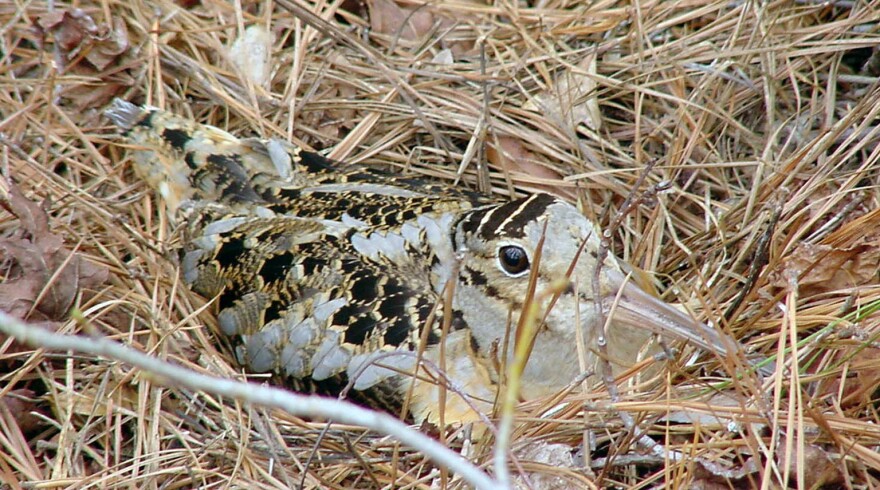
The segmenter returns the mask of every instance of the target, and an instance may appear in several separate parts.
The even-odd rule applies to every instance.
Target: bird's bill
[[[647,328],[660,335],[686,341],[721,356],[726,356],[736,344],[734,340],[689,316],[683,312],[647,293],[620,272],[610,268],[602,273],[607,273],[611,283],[610,295],[603,300],[606,312],[611,315],[615,323],[622,323],[637,328]]]

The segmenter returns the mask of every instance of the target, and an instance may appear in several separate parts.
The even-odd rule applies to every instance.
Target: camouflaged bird
[[[294,390],[336,392],[353,379],[353,395],[390,409],[398,407],[413,385],[409,407],[414,420],[438,422],[443,399],[445,422],[476,420],[478,410],[490,414],[505,361],[513,358],[514,328],[522,311],[532,275],[536,280],[536,296],[547,306],[555,283],[568,283],[550,310],[538,312],[544,319],[522,376],[522,398],[531,399],[555,393],[579,377],[578,338],[583,338],[589,369],[596,366],[597,323],[592,279],[597,262],[599,232],[575,207],[553,196],[541,193],[510,201],[500,201],[359,166],[342,164],[274,139],[241,139],[214,127],[202,125],[155,108],[137,106],[117,99],[105,114],[124,131],[133,153],[136,172],[166,200],[169,216],[185,225],[181,266],[184,280],[195,292],[217,300],[219,327],[237,341],[237,361],[253,372],[274,372],[286,379]],[[599,295],[612,318],[606,335],[609,359],[618,371],[633,364],[655,334],[685,340],[723,356],[736,346],[735,342],[649,295],[625,277],[625,265],[611,257],[602,265]],[[469,400],[442,388],[435,371],[437,366]],[[424,371],[413,377],[421,347]],[[534,260],[542,235],[546,237],[539,263]],[[451,286],[452,303],[445,314],[443,301]]]

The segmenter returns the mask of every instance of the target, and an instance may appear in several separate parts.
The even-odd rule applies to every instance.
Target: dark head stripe
[[[501,236],[516,238],[524,237],[524,228],[526,224],[536,219],[545,213],[548,206],[557,202],[557,198],[548,194],[538,193],[523,199],[515,200],[497,207],[481,222],[479,233],[486,240]]]
[[[469,235],[477,232],[478,229],[481,222],[487,214],[494,210],[496,206],[487,206],[485,207],[477,208],[465,213],[457,225],[456,225],[464,235]]]

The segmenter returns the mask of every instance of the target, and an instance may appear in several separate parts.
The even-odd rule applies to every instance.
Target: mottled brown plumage
[[[514,352],[511,325],[516,325],[526,297],[530,275],[537,274],[537,294],[546,308],[556,283],[570,284],[558,296],[534,342],[534,349],[523,374],[523,397],[533,398],[558,392],[580,374],[577,339],[583,337],[589,368],[595,367],[597,332],[592,275],[597,265],[598,235],[592,224],[567,202],[543,193],[512,201],[498,201],[448,187],[332,161],[277,140],[239,139],[217,128],[201,125],[154,108],[142,108],[117,99],[107,115],[125,130],[137,171],[166,201],[170,217],[186,225],[181,264],[185,281],[195,291],[209,298],[218,296],[218,322],[224,333],[238,340],[237,357],[252,372],[276,372],[298,390],[336,391],[351,380],[355,393],[386,407],[398,407],[413,381],[411,412],[416,420],[438,421],[441,395],[435,367],[445,365],[444,376],[468,397],[446,394],[445,421],[474,421],[477,411],[490,412],[503,366]],[[616,297],[619,302],[607,333],[610,361],[617,370],[633,364],[656,334],[690,341],[724,356],[736,343],[645,293],[626,278],[623,265],[611,257],[602,267],[600,294],[609,313]],[[453,300],[446,315],[442,301],[451,287]],[[542,235],[547,237],[538,265],[534,259]],[[421,349],[424,371],[412,378]]]

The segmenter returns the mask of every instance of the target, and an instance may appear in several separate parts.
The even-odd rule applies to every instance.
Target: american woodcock
[[[414,420],[438,422],[441,400],[445,399],[444,421],[476,420],[476,409],[490,414],[505,364],[513,357],[514,332],[529,289],[530,276],[536,276],[535,297],[541,299],[538,318],[544,318],[523,373],[521,397],[529,399],[558,392],[582,374],[578,351],[585,352],[588,370],[597,367],[597,296],[611,319],[607,328],[607,352],[616,371],[632,365],[655,336],[685,340],[723,356],[739,344],[650,295],[626,279],[625,264],[610,256],[601,267],[598,296],[591,287],[600,245],[600,233],[574,206],[543,192],[511,201],[499,201],[449,187],[337,162],[274,139],[240,139],[224,131],[150,107],[143,108],[117,99],[105,114],[126,132],[138,174],[165,199],[170,217],[185,226],[181,265],[186,284],[207,298],[217,297],[219,327],[237,341],[237,360],[252,372],[275,372],[300,391],[335,392],[352,380],[354,396],[391,409],[398,407],[414,382],[409,406]],[[446,380],[468,396],[469,403],[451,391],[441,396],[443,381],[435,369],[443,365]],[[536,249],[545,235],[539,262]],[[413,378],[417,362],[424,370]],[[445,297],[453,298],[448,308],[442,304]]]

